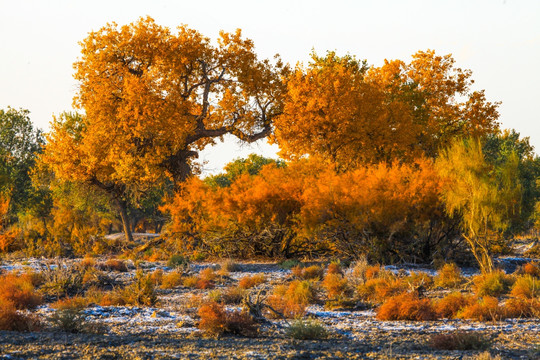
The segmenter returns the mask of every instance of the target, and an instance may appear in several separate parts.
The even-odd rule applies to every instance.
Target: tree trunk
[[[132,233],[130,226],[130,221],[127,212],[127,206],[125,202],[121,200],[117,200],[117,205],[119,209],[121,218],[126,241],[129,242],[133,242],[133,238]]]

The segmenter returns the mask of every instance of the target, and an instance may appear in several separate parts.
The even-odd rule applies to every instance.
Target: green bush
[[[322,324],[317,321],[313,320],[303,320],[301,319],[293,321],[286,331],[287,336],[294,339],[301,340],[315,340],[326,339],[328,336],[328,332]]]

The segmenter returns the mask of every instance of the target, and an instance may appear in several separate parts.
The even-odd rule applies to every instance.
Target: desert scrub
[[[160,287],[163,289],[172,289],[182,285],[183,281],[183,277],[181,272],[175,270],[165,274],[161,276]]]
[[[181,255],[175,254],[177,255],[173,255],[168,259],[167,264],[167,266],[173,268],[185,268],[189,267],[189,259]]]
[[[278,266],[283,269],[287,270],[291,270],[294,267],[303,265],[302,264],[302,262],[297,259],[287,259],[278,263]]]
[[[241,266],[233,260],[231,259],[225,259],[220,265],[220,272],[221,270],[224,274],[226,273],[237,272],[241,270]]]
[[[411,271],[410,275],[409,275],[402,280],[408,284],[410,288],[420,291],[420,289],[426,290],[433,286],[434,280],[430,275],[424,272],[417,272]]]
[[[439,317],[430,299],[425,298],[421,299],[414,294],[408,293],[403,294],[388,298],[377,310],[377,319],[382,320],[399,320],[424,321],[437,320]]]
[[[213,290],[209,292],[208,297],[212,300],[219,303],[229,305],[235,304],[236,305],[241,304],[244,298],[248,294],[248,290],[235,286],[232,286],[224,289],[219,289]]]
[[[323,278],[324,272],[323,268],[315,265],[307,267],[303,267],[299,265],[291,268],[292,275],[296,278],[302,280],[319,280]]]
[[[154,306],[157,302],[157,296],[155,290],[154,282],[152,279],[152,274],[144,275],[142,271],[137,270],[135,281],[131,284],[123,288],[117,288],[111,291],[103,293],[104,292],[96,292],[92,294],[93,300],[103,306],[113,306],[111,305],[120,306],[128,305],[147,306]]]
[[[365,283],[358,286],[357,290],[357,294],[360,299],[369,301],[375,304],[379,304],[385,301],[387,298],[401,294],[409,290],[409,286],[401,279],[387,273],[379,273],[383,276],[368,279]]]
[[[520,272],[526,275],[529,275],[538,278],[540,278],[540,265],[534,262],[530,262],[523,265]]]
[[[498,321],[504,319],[506,316],[504,309],[500,306],[497,298],[489,296],[485,296],[465,307],[457,314],[458,318],[475,320],[478,321]]]
[[[226,311],[222,305],[212,301],[202,305],[199,309],[198,313],[200,320],[198,327],[208,335],[220,335],[226,333],[247,336],[255,336],[258,331],[258,326],[249,314],[239,311]]]
[[[429,344],[431,348],[439,350],[484,350],[490,347],[490,341],[484,334],[476,332],[453,332],[455,333],[441,334],[435,334],[430,337]]]
[[[273,294],[268,297],[267,302],[270,307],[280,313],[285,317],[290,318],[296,318],[304,315],[306,307],[317,300],[317,290],[313,282],[306,280],[302,281],[298,280],[294,280],[288,285],[279,285],[274,288]],[[272,317],[277,315],[271,311],[268,315]]]
[[[440,317],[450,319],[455,318],[460,311],[467,306],[471,305],[475,301],[471,296],[466,296],[459,292],[453,292],[440,299],[435,302],[435,308],[437,312]]]
[[[7,307],[10,305],[15,309],[31,309],[41,304],[43,300],[41,295],[36,292],[31,278],[27,276],[11,273],[0,276],[0,304]]]
[[[507,299],[504,305],[504,313],[506,318],[536,318],[540,317],[540,299],[536,298],[531,298],[531,299],[519,297],[512,297]]]
[[[326,306],[331,308],[340,305],[350,294],[351,290],[348,283],[347,279],[341,275],[337,273],[328,273],[324,278],[321,284],[326,291],[328,301],[326,304]]]
[[[50,306],[55,309],[60,310],[80,310],[88,307],[92,300],[88,297],[76,296],[74,297],[61,299],[51,304]]]
[[[454,263],[447,263],[449,264],[444,264],[437,274],[434,279],[434,285],[438,287],[445,288],[457,288],[463,283],[464,279],[461,273],[461,269]]]
[[[58,262],[53,266],[49,266],[42,272],[43,278],[43,284],[40,288],[39,291],[46,296],[60,298],[73,296],[83,294],[87,285],[83,282],[85,273],[87,270],[79,264],[75,266],[70,266],[62,262]],[[92,269],[88,269],[90,272]]]
[[[510,294],[515,297],[518,297],[526,299],[531,299],[540,296],[540,280],[530,275],[522,276],[517,277],[512,287]]]
[[[19,312],[12,303],[3,302],[0,299],[0,330],[9,331],[28,332],[37,331],[42,328],[42,324],[36,316],[32,315],[29,315]]]
[[[317,340],[326,339],[328,336],[328,332],[324,326],[320,322],[313,320],[307,320],[299,319],[292,322],[286,330],[286,335],[290,338],[298,340]]]
[[[249,276],[245,276],[239,280],[238,285],[239,288],[245,289],[249,289],[258,285],[265,283],[266,281],[264,274],[254,274],[256,275]]]
[[[473,278],[474,288],[476,295],[481,296],[490,296],[494,297],[502,295],[508,293],[513,283],[512,277],[506,274],[502,271],[498,270],[493,272],[475,276]]]
[[[108,259],[104,263],[100,263],[96,266],[100,269],[104,271],[126,272],[128,271],[127,265],[126,264],[123,260],[117,259]]]

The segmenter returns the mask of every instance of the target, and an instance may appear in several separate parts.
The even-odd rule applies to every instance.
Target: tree
[[[443,150],[437,161],[438,172],[446,181],[446,185],[443,191],[443,197],[447,211],[450,216],[460,216],[463,232],[463,236],[467,242],[483,273],[493,272],[493,264],[491,256],[492,246],[498,239],[502,231],[508,228],[511,218],[520,212],[522,188],[518,175],[519,157],[513,152],[502,162],[498,164],[489,163],[484,154],[481,141],[477,139],[455,141],[449,149]]]
[[[422,156],[435,157],[439,148],[447,146],[452,139],[469,134],[480,136],[497,130],[497,105],[486,101],[483,91],[471,91],[471,72],[454,67],[454,61],[450,55],[438,56],[432,51],[415,53],[411,64],[406,64],[400,60],[388,61],[381,67],[370,67],[351,56],[338,57],[330,51],[324,58],[314,54],[307,67],[298,66],[288,79],[286,96],[283,114],[276,119],[275,141],[280,145],[282,157],[293,159],[308,155],[319,155],[331,162],[340,170],[346,170],[367,163],[410,161]]]
[[[177,187],[191,175],[198,151],[229,133],[248,143],[263,138],[270,133],[273,119],[281,110],[282,85],[281,77],[288,69],[278,60],[274,67],[268,60],[258,61],[251,40],[243,39],[239,30],[233,34],[221,32],[217,47],[197,31],[181,26],[176,34],[147,18],[119,28],[114,22],[89,35],[82,43],[82,57],[75,65],[75,78],[81,83],[74,103],[85,115],[64,117],[53,124],[46,150],[46,160],[59,178],[83,181],[108,192],[122,215],[126,237],[130,238],[127,210],[128,203],[157,183],[172,179]]]
[[[43,138],[40,130],[34,128],[29,116],[29,110],[17,110],[9,108],[6,110],[0,110],[0,199],[4,199],[2,202],[9,204],[8,210],[6,216],[8,216],[7,223],[13,223],[18,213],[27,209],[35,201],[39,201],[39,196],[32,187],[30,173],[38,154],[41,150],[43,143]]]

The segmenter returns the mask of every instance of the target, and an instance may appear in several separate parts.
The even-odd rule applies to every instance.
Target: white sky
[[[76,83],[72,78],[72,65],[79,55],[78,41],[84,39],[89,31],[98,29],[112,21],[122,24],[133,22],[139,17],[149,15],[159,24],[173,28],[183,23],[215,39],[221,29],[231,31],[241,27],[244,36],[253,39],[260,58],[271,57],[277,52],[287,62],[307,61],[312,48],[320,54],[333,49],[340,55],[350,53],[375,65],[380,65],[385,58],[409,61],[412,54],[419,50],[434,49],[439,54],[453,54],[457,66],[472,70],[477,89],[485,89],[489,101],[503,101],[500,108],[502,128],[515,128],[523,136],[529,136],[533,145],[540,150],[540,115],[537,109],[540,102],[540,0],[433,0],[429,1],[385,0],[361,0],[305,1],[285,0],[259,1],[255,0],[237,1],[212,0],[198,1],[133,0],[129,1],[103,0],[84,1],[72,0],[0,0],[0,108],[12,107],[30,109],[31,118],[38,127],[46,130],[52,115],[71,110],[71,102],[76,90]],[[228,139],[227,143],[205,151],[200,158],[207,161],[206,171],[215,172],[232,159],[254,152],[273,157],[276,149],[266,144],[238,147],[234,139]]]

